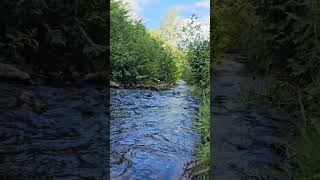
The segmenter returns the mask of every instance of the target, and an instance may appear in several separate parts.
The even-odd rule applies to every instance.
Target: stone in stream
[[[137,87],[135,88],[144,89],[145,89],[145,85],[143,84],[139,84],[135,86]]]
[[[155,85],[144,85],[143,88],[146,89],[147,89],[155,91],[159,91],[160,89]]]

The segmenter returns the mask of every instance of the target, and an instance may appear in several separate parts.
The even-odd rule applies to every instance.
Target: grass
[[[201,179],[204,180],[209,179],[210,159],[210,96],[205,96],[202,103],[199,108],[199,112],[196,117],[197,117],[198,121],[194,123],[194,127],[201,135],[202,142],[200,146],[198,148],[196,154],[198,159],[192,171],[193,171],[193,177],[197,179]]]
[[[294,170],[293,179],[298,180],[316,180],[320,179],[320,123],[319,119],[311,118],[306,121],[300,119],[292,120],[297,128],[297,133],[290,139],[288,147],[288,155],[294,166]]]
[[[291,113],[296,110],[298,117],[293,117],[289,115],[287,120],[293,124],[295,128],[295,132],[289,139],[286,149],[286,153],[293,168],[292,179],[295,180],[320,180],[320,108],[319,101],[315,100],[318,94],[312,95],[306,90],[300,89],[288,83],[275,80],[271,78],[267,79],[265,85],[260,89],[255,89],[251,87],[247,88],[241,88],[239,95],[239,101],[247,101],[263,99],[271,102],[271,108],[284,112]],[[307,97],[313,97],[314,102],[306,101]]]

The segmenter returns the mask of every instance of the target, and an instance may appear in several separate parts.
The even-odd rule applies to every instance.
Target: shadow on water
[[[177,179],[181,178],[185,168],[187,164],[194,160],[194,156],[195,150],[199,142],[199,135],[192,129],[192,123],[196,121],[194,117],[196,112],[197,102],[188,92],[189,87],[184,82],[180,82],[177,86],[169,90],[161,91],[156,91],[133,89],[111,89],[111,179]]]

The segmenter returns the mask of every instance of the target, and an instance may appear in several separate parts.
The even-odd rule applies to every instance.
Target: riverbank
[[[91,72],[82,72],[74,71],[66,73],[58,72],[54,71],[52,72],[48,72],[36,71],[30,66],[19,66],[10,64],[0,63],[0,80],[4,82],[10,82],[19,84],[32,85],[38,85],[42,86],[46,85],[51,86],[76,86],[88,84],[97,85],[103,85],[109,87],[108,80],[108,74],[107,70],[103,71]]]
[[[157,91],[167,90],[174,87],[178,85],[178,83],[174,83],[168,84],[168,83],[150,84],[137,84],[117,83],[113,81],[110,81],[110,87],[112,88],[116,88],[133,89],[141,89]]]

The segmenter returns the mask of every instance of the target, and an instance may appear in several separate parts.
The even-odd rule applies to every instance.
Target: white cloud
[[[125,4],[126,4],[126,8],[128,9],[129,13],[129,15],[132,19],[137,20],[141,20],[143,17],[142,13],[143,9],[143,6],[148,5],[156,1],[157,0],[117,0]]]
[[[203,16],[203,17],[199,19],[199,23],[201,24],[201,29],[202,33],[206,36],[209,36],[210,32],[210,17],[208,14],[207,16]]]
[[[195,3],[195,5],[196,7],[207,8],[209,9],[210,7],[210,0],[202,0]]]
[[[177,5],[172,8],[174,8],[178,11],[186,11],[191,12],[195,10],[194,6],[188,5]]]
[[[174,6],[173,8],[177,9],[179,11],[185,11],[194,13],[196,12],[203,11],[203,9],[209,9],[210,7],[210,0],[200,0],[192,4],[187,5],[183,4]]]
[[[187,12],[197,14],[199,17],[199,22],[201,25],[201,32],[202,32],[204,36],[209,36],[210,28],[210,18],[209,14],[210,4],[210,0],[198,0],[198,1],[192,4],[187,5],[183,4],[179,4],[172,7],[173,8],[174,8],[180,12]],[[143,9],[146,6],[156,2],[162,2],[159,0],[117,0],[119,1],[125,4],[126,4],[126,6],[129,11],[129,15],[132,19],[137,20],[143,20],[143,22],[145,22],[149,20],[144,17],[143,16]],[[186,24],[187,24],[188,20],[188,18],[179,17],[179,21],[181,22],[181,25]]]
[[[202,35],[208,37],[210,33],[210,10],[209,12],[210,6],[210,0],[198,0],[198,1],[192,4],[186,5],[177,5],[172,8],[174,8],[181,12],[186,12],[195,14],[199,17],[198,21],[201,26],[201,31]],[[180,21],[185,25],[189,22],[189,18],[181,18]]]

